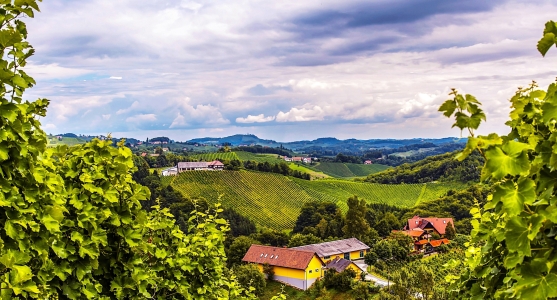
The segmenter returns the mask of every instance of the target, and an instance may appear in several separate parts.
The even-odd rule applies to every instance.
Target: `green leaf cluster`
[[[488,198],[484,208],[474,208],[471,212],[474,216],[472,238],[466,253],[465,270],[459,278],[452,276],[454,297],[466,299],[544,299],[557,297],[557,195],[556,191],[557,173],[557,84],[553,82],[546,91],[537,89],[537,85],[534,81],[527,89],[520,88],[511,99],[510,120],[506,123],[510,128],[510,133],[504,136],[493,134],[486,136],[471,136],[465,149],[457,158],[462,159],[475,150],[479,150],[485,158],[481,179],[494,185],[494,192]],[[554,22],[548,22],[542,41],[554,36],[555,26]],[[545,46],[539,51],[543,54],[550,48]],[[464,128],[477,129],[475,124]],[[473,105],[478,105],[478,101],[472,101]]]
[[[240,287],[235,278],[225,270],[224,233],[229,229],[226,221],[217,217],[222,210],[217,206],[212,213],[194,212],[186,222],[184,232],[177,226],[170,211],[156,206],[149,212],[141,208],[141,202],[149,198],[149,190],[134,181],[131,174],[135,171],[132,152],[121,142],[115,147],[108,141],[94,140],[86,144],[72,147],[62,146],[46,149],[47,137],[40,127],[38,116],[44,116],[49,102],[46,98],[31,102],[22,100],[23,91],[36,83],[21,68],[25,66],[26,59],[34,53],[27,40],[27,31],[21,16],[33,17],[38,8],[36,0],[0,1],[0,129],[0,298],[81,299],[222,299],[253,298],[250,292]]]

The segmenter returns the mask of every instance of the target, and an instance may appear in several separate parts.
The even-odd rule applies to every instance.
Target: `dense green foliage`
[[[224,233],[227,229],[225,221],[212,214],[197,213],[187,220],[185,233],[178,228],[167,209],[155,209],[151,212],[142,209],[140,201],[149,198],[149,190],[133,181],[134,164],[131,151],[121,142],[115,148],[110,141],[94,140],[86,144],[72,147],[63,146],[47,149],[47,136],[40,128],[39,116],[45,116],[48,100],[40,99],[34,102],[22,101],[24,89],[34,86],[35,82],[21,69],[34,51],[27,41],[26,25],[20,20],[24,17],[33,17],[38,8],[36,0],[4,1],[0,3],[0,74],[0,229],[1,298],[80,299],[143,299],[147,298],[182,299],[226,299],[239,297],[243,292],[232,276],[225,276]]]
[[[270,172],[280,174],[286,176],[291,176],[307,180],[311,180],[311,175],[307,173],[301,172],[298,170],[293,169],[288,166],[290,165],[283,161],[276,163],[270,163],[266,161],[259,163],[255,161],[243,161],[243,167],[248,170],[253,170],[263,172]]]
[[[483,163],[483,159],[479,153],[475,152],[462,161],[457,161],[453,159],[455,152],[429,157],[414,163],[401,165],[384,171],[379,173],[369,175],[366,180],[370,182],[388,184],[413,183],[422,183],[435,181],[452,182],[456,181],[465,183],[470,182],[478,182],[480,175],[480,170]]]
[[[252,146],[240,146],[236,148],[231,149],[235,151],[240,151],[254,153],[265,154],[263,153],[270,154],[274,154],[282,156],[292,156],[293,154],[291,150],[283,148],[282,146],[273,148],[271,147],[264,147],[260,145],[256,145]]]
[[[330,237],[335,237],[342,236],[342,228],[344,225],[344,217],[341,210],[335,203],[329,202],[310,202],[304,204],[301,209],[292,232],[295,233],[310,233],[323,239]]]
[[[557,152],[557,83],[552,83],[546,91],[538,90],[535,81],[527,89],[520,88],[511,99],[510,120],[506,123],[511,131],[506,137],[495,134],[475,137],[474,133],[483,118],[477,118],[480,103],[469,95],[463,96],[453,91],[454,98],[446,101],[439,109],[448,117],[455,115],[455,126],[469,131],[470,135],[467,146],[458,158],[462,160],[473,151],[481,151],[486,161],[481,174],[482,181],[488,180],[494,184],[494,191],[482,209],[477,208],[472,211],[474,216],[471,245],[467,252],[466,268],[453,288],[466,291],[458,296],[465,298],[503,299],[511,297],[517,299],[543,299],[557,297],[557,272],[555,268],[557,242],[554,237],[557,220],[555,211]],[[543,55],[555,41],[555,23],[551,21],[546,24],[544,35],[538,46]]]
[[[460,270],[447,265],[448,261],[461,259],[464,255],[463,251],[459,249],[455,249],[445,253],[432,255],[421,259],[414,259],[404,264],[394,265],[383,270],[376,269],[375,271],[389,279],[392,283],[388,288],[384,288],[389,292],[383,292],[378,299],[391,299],[395,300],[406,299],[410,300],[417,299],[423,299],[440,300],[451,299],[449,291],[449,287],[445,279],[446,276],[453,276],[459,274]]]
[[[266,285],[266,281],[264,275],[255,264],[244,264],[242,265],[238,265],[233,268],[233,273],[237,276],[239,284],[244,288],[247,289],[253,288],[253,290],[256,295],[261,295]]]
[[[304,203],[329,201],[336,204],[342,211],[346,212],[348,208],[345,200],[355,195],[369,203],[386,203],[402,206],[411,206],[418,202],[436,199],[452,188],[458,188],[459,185],[434,183],[422,184],[386,185],[336,180],[321,180],[311,181],[288,177],[276,174],[244,171],[188,171],[175,176],[162,177],[163,186],[169,184],[187,198],[194,199],[204,197],[211,203],[215,203],[219,198],[224,207],[232,208],[261,226],[282,230],[293,228],[297,217]]]

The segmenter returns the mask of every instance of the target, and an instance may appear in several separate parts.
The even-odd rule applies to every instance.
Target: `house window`
[[[364,257],[364,251],[360,251],[360,258]]]
[[[324,259],[330,259],[330,256],[324,256]]]
[[[350,253],[344,253],[344,259],[349,260],[350,260]]]
[[[446,222],[446,220],[443,220],[444,225]]]
[[[276,254],[275,259],[278,259],[278,255],[277,256]]]
[[[310,275],[312,272],[312,270],[309,270]]]
[[[318,267],[316,270],[315,268],[315,272],[319,272],[319,271]]]

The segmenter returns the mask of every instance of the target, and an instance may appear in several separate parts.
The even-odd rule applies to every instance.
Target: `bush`
[[[273,266],[269,265],[268,263],[264,263],[263,266],[263,273],[268,276],[267,277],[268,280],[273,280],[275,274]]]
[[[266,283],[264,275],[260,271],[258,267],[254,264],[246,264],[242,265],[236,266],[233,269],[234,276],[235,274],[239,283],[243,288],[248,289],[251,287],[254,288],[254,293],[257,295],[261,295],[265,287],[266,287]]]

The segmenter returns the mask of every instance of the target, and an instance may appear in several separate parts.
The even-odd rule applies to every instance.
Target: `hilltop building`
[[[259,245],[252,245],[242,260],[242,261],[256,264],[261,272],[263,272],[263,265],[266,263],[273,267],[274,275],[274,280],[282,282],[289,285],[306,291],[315,281],[323,276],[323,268],[325,264],[321,258],[314,252],[289,248],[283,248]]]
[[[301,246],[292,248],[292,249],[310,251],[314,252],[322,259],[326,262],[330,261],[334,259],[338,259],[342,258],[350,261],[363,259],[365,255],[371,248],[367,245],[355,238],[350,238],[341,240]]]

